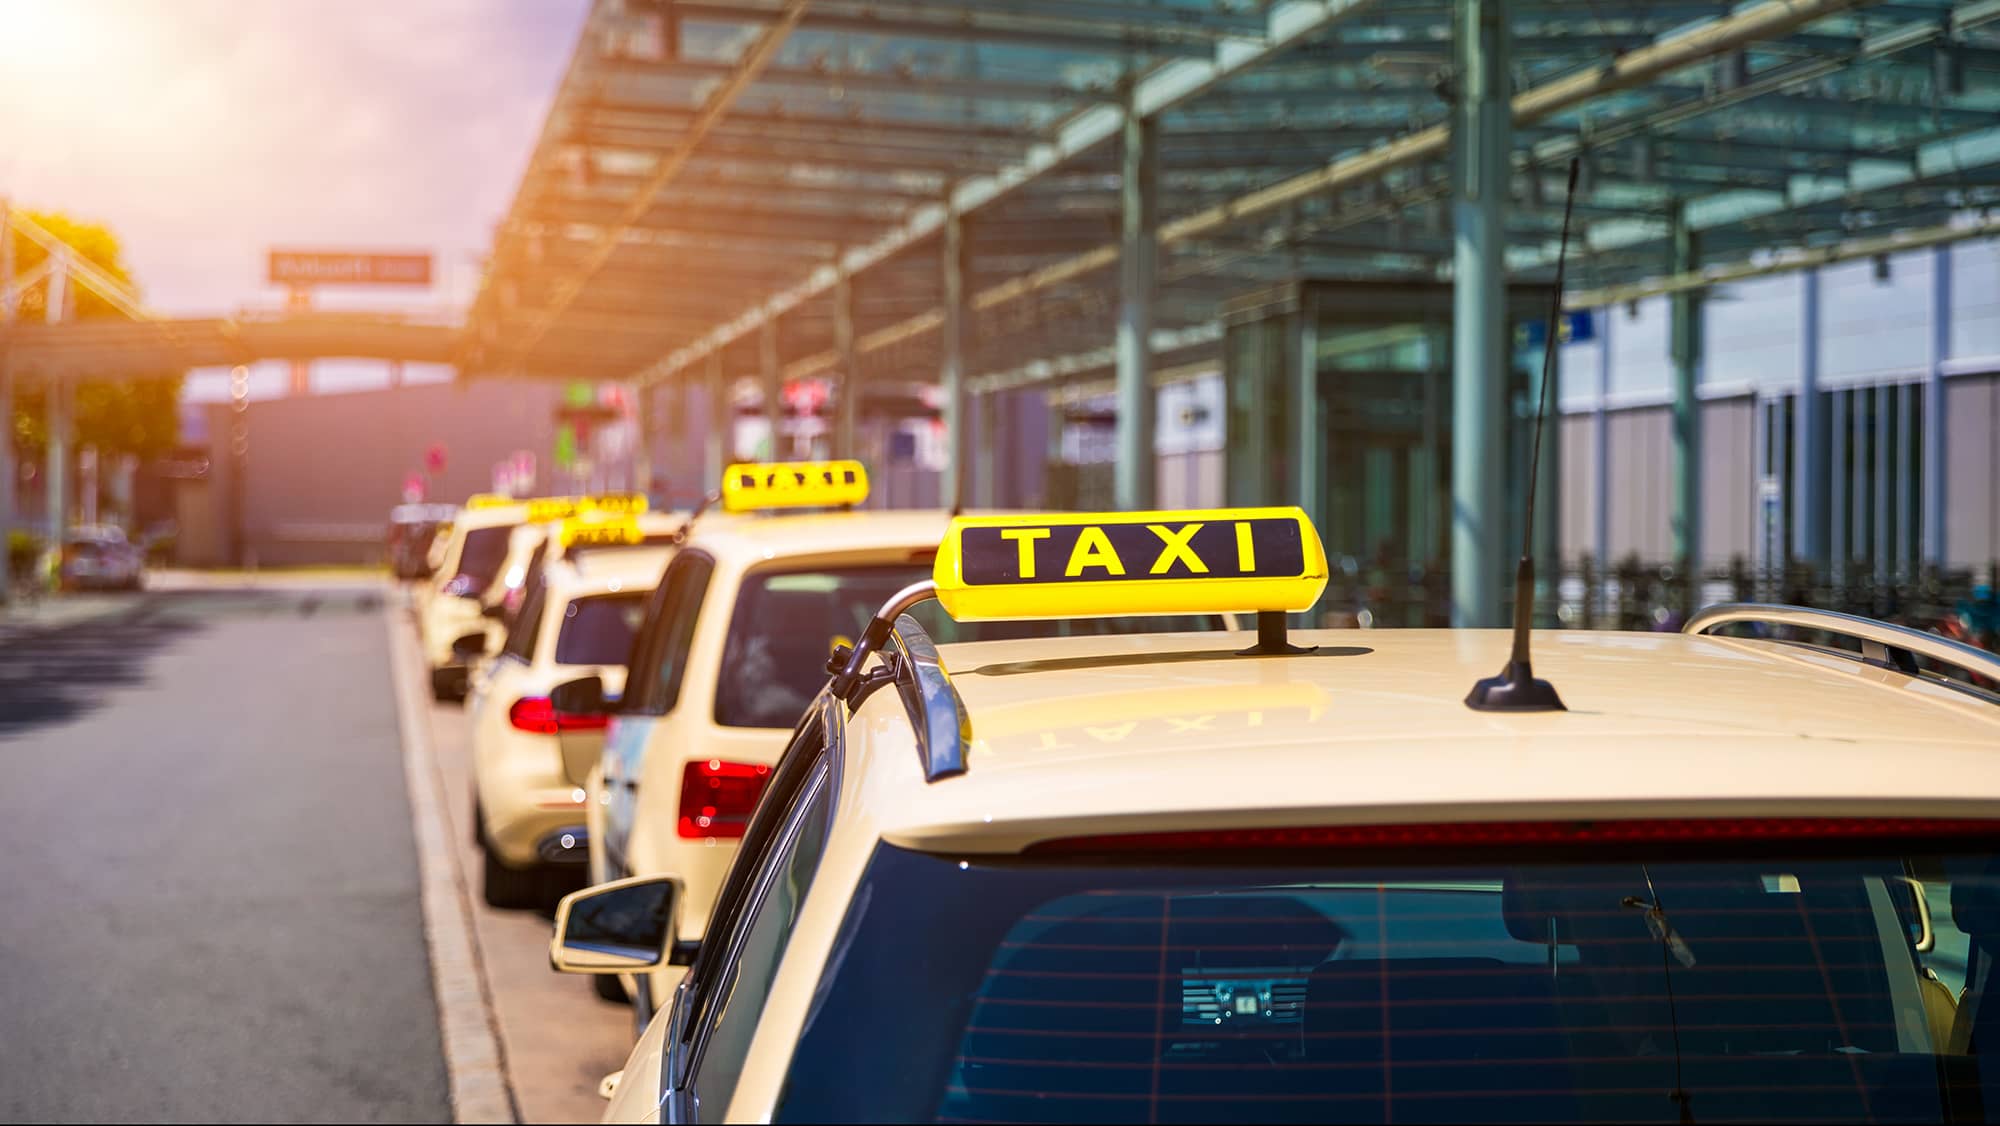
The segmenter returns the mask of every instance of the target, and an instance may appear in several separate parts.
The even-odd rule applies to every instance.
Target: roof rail
[[[1917,629],[1834,611],[1776,604],[1728,603],[1703,608],[1690,618],[1682,632],[1699,636],[1727,624],[1746,622],[1822,631],[1860,640],[1863,663],[1913,675],[1919,673],[1915,658],[1920,656],[1937,663],[2000,681],[2000,655]]]
[[[966,772],[966,751],[972,736],[969,716],[940,659],[935,644],[918,621],[907,614],[898,615],[890,638],[903,654],[896,668],[895,685],[914,727],[926,783]]]

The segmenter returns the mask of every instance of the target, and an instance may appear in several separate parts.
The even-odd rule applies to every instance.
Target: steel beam
[[[1682,291],[1670,298],[1670,356],[1673,372],[1672,433],[1673,501],[1671,522],[1674,560],[1688,581],[1685,596],[1690,602],[1697,597],[1697,578],[1701,564],[1701,407],[1698,390],[1704,345],[1701,330],[1701,304],[1696,291]],[[1697,236],[1686,221],[1685,210],[1674,212],[1673,267],[1676,273],[1699,267]],[[1691,604],[1682,606],[1683,613],[1691,613],[1695,607]]]
[[[1921,490],[1921,564],[1942,568],[1948,559],[1947,504],[1947,391],[1944,380],[1944,365],[1951,348],[1952,278],[1952,256],[1949,243],[1937,247],[1932,254],[1933,274],[1930,347],[1922,397],[1920,446],[1922,451]]]
[[[943,394],[942,412],[945,431],[946,460],[939,495],[954,509],[963,507],[966,443],[968,355],[970,340],[972,310],[969,303],[966,282],[969,271],[964,214],[953,208],[945,218],[941,268],[943,295],[940,380]]]
[[[838,360],[839,382],[836,394],[836,409],[833,442],[833,457],[854,458],[859,456],[857,438],[862,379],[855,341],[855,304],[852,276],[842,270],[833,291],[833,318],[834,350]]]
[[[1819,385],[1821,349],[1821,313],[1820,272],[1815,266],[1801,272],[1801,302],[1798,334],[1800,379],[1794,418],[1794,494],[1788,501],[1793,507],[1793,551],[1800,560],[1812,566],[1825,569],[1832,562],[1827,532],[1829,473],[1827,410]]]
[[[764,417],[770,430],[770,444],[768,456],[772,460],[784,460],[789,456],[783,441],[784,404],[783,393],[785,381],[779,346],[779,322],[775,318],[760,325],[759,342],[759,379]]]
[[[1459,99],[1451,118],[1454,194],[1453,376],[1451,598],[1452,625],[1459,627],[1492,627],[1502,625],[1500,594],[1504,585],[1506,512],[1503,487],[1506,476],[1503,435],[1508,367],[1503,253],[1505,203],[1511,190],[1508,31],[1504,0],[1455,0],[1454,41]]]
[[[1117,416],[1115,436],[1114,494],[1117,507],[1128,512],[1153,509],[1158,463],[1154,452],[1156,421],[1156,394],[1150,382],[1151,348],[1157,280],[1156,230],[1158,217],[1159,132],[1157,120],[1127,112],[1123,128],[1121,192],[1120,301],[1115,340],[1117,359]]]
[[[734,438],[734,411],[724,367],[724,356],[719,352],[707,356],[705,384],[709,408],[709,418],[704,440],[703,473],[703,492],[706,497],[720,491],[724,467],[735,457]]]

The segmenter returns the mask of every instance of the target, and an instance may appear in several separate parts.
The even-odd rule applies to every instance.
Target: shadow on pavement
[[[193,591],[139,594],[104,612],[78,621],[47,624],[0,624],[0,740],[37,728],[68,722],[104,704],[111,690],[145,682],[147,662],[176,641],[206,628],[206,622],[219,617],[289,616],[308,619],[320,613],[377,613],[381,605],[381,595],[371,592],[338,592]]]

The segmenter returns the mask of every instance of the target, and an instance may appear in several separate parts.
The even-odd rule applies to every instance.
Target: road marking
[[[450,837],[441,795],[439,768],[430,737],[427,697],[419,689],[426,681],[413,637],[403,621],[403,598],[386,598],[384,619],[391,649],[391,665],[417,853],[426,944],[429,953],[454,1122],[468,1124],[517,1123],[517,1103],[498,1036],[491,993],[471,919],[469,891]]]

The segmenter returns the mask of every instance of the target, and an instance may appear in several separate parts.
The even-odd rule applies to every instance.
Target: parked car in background
[[[59,568],[59,583],[65,590],[94,589],[138,590],[143,586],[144,562],[142,550],[129,542],[123,530],[113,525],[83,525],[71,529],[64,541]]]

